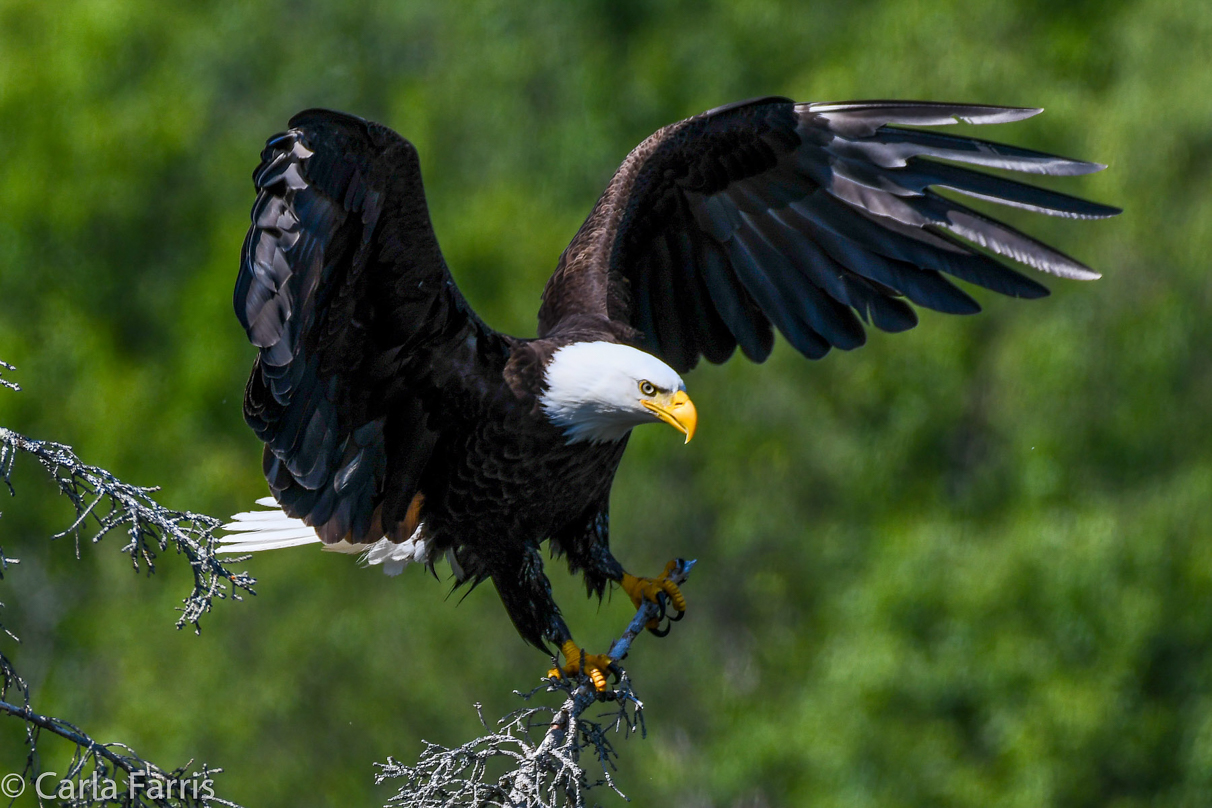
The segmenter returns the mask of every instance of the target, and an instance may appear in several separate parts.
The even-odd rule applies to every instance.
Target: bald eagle
[[[947,276],[1011,296],[1039,299],[1048,289],[991,257],[990,252],[1052,275],[1081,280],[1099,277],[1084,264],[934,189],[1056,216],[1101,219],[1119,210],[965,167],[1065,176],[1096,172],[1102,165],[915,127],[1013,122],[1035,115],[1040,109],[897,101],[806,103],[768,97],[723,106],[662,128],[630,152],[559,261],[542,294],[535,339],[495,332],[476,315],[455,285],[432,230],[413,144],[383,125],[329,110],[304,110],[267,143],[253,177],[257,194],[234,293],[235,313],[258,352],[245,392],[244,416],[264,445],[263,470],[273,496],[265,510],[236,515],[225,550],[237,553],[311,543],[353,553],[395,575],[409,563],[447,559],[459,584],[491,580],[521,637],[541,649],[560,648],[566,675],[588,673],[600,689],[613,661],[577,646],[553,598],[539,550],[545,540],[599,596],[614,581],[638,604],[657,599],[680,617],[686,603],[668,575],[646,578],[630,575],[608,548],[608,504],[612,481],[633,427],[665,422],[691,440],[698,418],[681,376],[700,360],[724,363],[737,348],[754,363],[769,357],[776,332],[811,360],[865,343],[865,325],[896,333],[916,325],[915,305],[946,313],[973,314],[980,306]]]

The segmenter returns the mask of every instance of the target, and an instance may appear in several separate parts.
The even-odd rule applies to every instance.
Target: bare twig
[[[387,804],[393,808],[438,808],[442,806],[495,806],[501,808],[584,808],[589,790],[603,785],[625,798],[612,779],[618,756],[610,740],[611,733],[645,733],[642,702],[636,697],[626,672],[622,671],[615,689],[598,694],[589,679],[548,679],[545,685],[521,696],[527,700],[540,691],[564,693],[562,705],[528,707],[510,713],[497,721],[495,730],[484,720],[479,703],[475,707],[487,734],[454,749],[428,742],[415,766],[407,766],[391,758],[379,767],[376,783],[399,778],[405,782]],[[621,637],[612,644],[608,655],[617,662],[626,656],[634,639],[663,610],[657,603],[643,602]],[[603,775],[593,781],[579,763],[582,750],[592,748]],[[679,559],[669,578],[683,584],[695,562]],[[598,702],[615,705],[594,720],[583,716],[590,706]],[[509,771],[493,780],[489,770],[492,762],[503,760]]]
[[[21,390],[20,386],[16,383],[2,378],[2,372],[0,372],[0,385],[14,391],[19,391]],[[0,361],[0,371],[5,370],[16,370],[15,367],[1,360]]]
[[[210,611],[214,600],[226,598],[241,599],[241,592],[253,593],[254,579],[245,572],[233,572],[214,555],[218,542],[213,532],[222,525],[221,520],[205,515],[168,509],[151,498],[159,487],[141,487],[124,483],[107,470],[82,462],[68,446],[48,441],[33,440],[0,426],[0,475],[12,494],[11,472],[17,453],[26,453],[36,458],[56,482],[77,512],[73,524],[53,538],[74,536],[78,557],[82,532],[89,523],[88,540],[96,544],[112,530],[123,527],[130,541],[120,549],[130,555],[134,569],[154,572],[157,553],[173,547],[188,560],[194,576],[193,590],[184,600],[177,626],[192,625],[198,631],[201,616]]]

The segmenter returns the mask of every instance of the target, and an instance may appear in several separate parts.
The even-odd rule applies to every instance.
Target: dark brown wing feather
[[[442,257],[429,220],[416,153],[412,145],[386,127],[339,113],[311,109],[292,118],[289,131],[269,139],[253,179],[258,193],[234,294],[235,313],[260,352],[245,392],[245,418],[266,445],[264,469],[272,491],[287,513],[314,525],[326,543],[348,538],[356,542],[401,529],[437,437],[430,420],[461,405],[460,397],[476,396],[475,386],[499,375],[507,356],[505,342],[475,316],[455,286]]]
[[[817,359],[833,347],[851,349],[865,342],[864,322],[886,331],[902,331],[918,322],[911,303],[950,313],[978,312],[978,303],[943,277],[948,275],[1015,297],[1042,297],[1047,289],[958,238],[1050,274],[1079,279],[1098,277],[1081,263],[1008,226],[934,192],[937,187],[997,203],[1069,218],[1099,218],[1117,214],[1117,209],[966,168],[963,164],[1036,174],[1073,175],[1098,171],[1102,166],[980,140],[896,127],[1016,121],[1039,112],[1033,109],[898,101],[798,104],[783,98],[764,98],[719,108],[659,130],[630,154],[563,255],[546,288],[539,316],[539,336],[555,333],[587,314],[634,327],[641,345],[683,372],[703,357],[721,363],[739,346],[750,359],[764,361],[773,347],[772,324],[804,355]]]

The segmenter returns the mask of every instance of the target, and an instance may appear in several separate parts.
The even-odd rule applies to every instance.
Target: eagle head
[[[539,401],[549,420],[564,431],[569,443],[588,441],[598,443],[621,440],[636,426],[647,423],[665,422],[684,434],[688,443],[693,436],[697,422],[697,412],[685,389],[685,384],[676,371],[654,356],[629,346],[602,341],[573,343],[555,350],[544,371],[545,388]]]

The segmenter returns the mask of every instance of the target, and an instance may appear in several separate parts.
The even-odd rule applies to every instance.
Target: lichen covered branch
[[[35,712],[30,705],[28,687],[4,655],[0,654],[0,712],[22,720],[26,728],[27,759],[21,777],[46,794],[54,794],[61,798],[69,795],[68,803],[81,806],[122,806],[126,808],[204,808],[208,806],[240,807],[235,803],[215,796],[212,778],[223,770],[204,766],[190,773],[191,762],[171,771],[167,771],[143,758],[126,745],[119,743],[100,743],[70,722]],[[39,779],[37,768],[39,735],[48,732],[73,744],[75,749],[66,768],[49,779]],[[9,693],[15,689],[22,697],[22,704],[9,701]],[[11,797],[15,787],[9,784],[6,794]]]
[[[246,573],[231,571],[215,554],[217,542],[214,532],[223,522],[210,516],[165,508],[151,497],[159,488],[135,486],[125,483],[106,470],[82,462],[68,446],[48,441],[33,440],[0,426],[0,476],[11,493],[15,494],[11,480],[13,465],[18,454],[32,455],[42,465],[74,507],[76,513],[73,524],[53,538],[74,536],[78,556],[82,535],[94,544],[116,529],[123,528],[129,540],[121,549],[130,556],[135,569],[154,572],[157,554],[172,548],[186,557],[193,573],[193,591],[184,600],[177,626],[192,625],[197,631],[201,616],[210,611],[214,600],[230,597],[239,601],[242,592],[253,594],[254,579]]]
[[[475,707],[487,734],[453,749],[428,742],[417,763],[411,767],[389,758],[376,776],[376,783],[399,779],[404,781],[387,805],[402,808],[437,808],[441,806],[496,806],[507,808],[581,808],[587,804],[587,792],[602,785],[625,797],[614,782],[617,754],[610,738],[621,732],[625,738],[634,732],[646,734],[642,703],[636,696],[625,670],[613,690],[597,693],[589,679],[548,679],[545,685],[519,697],[529,699],[541,691],[562,693],[564,697],[560,706],[533,706],[510,712],[491,727],[483,717],[479,703]],[[612,645],[608,655],[616,661],[625,658],[634,639],[663,610],[657,603],[644,602],[619,638]],[[581,753],[591,749],[601,770],[601,777],[593,780],[581,765]],[[695,561],[678,560],[669,578],[679,585],[685,581]],[[610,707],[603,713],[589,719],[583,714],[597,702]],[[504,774],[493,775],[503,764],[507,769]]]

